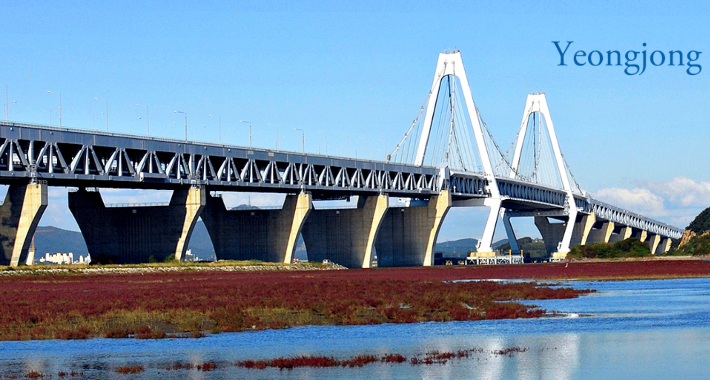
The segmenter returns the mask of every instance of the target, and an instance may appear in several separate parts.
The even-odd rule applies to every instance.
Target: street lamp
[[[181,111],[174,111],[174,113],[180,113],[184,114],[185,126],[185,141],[188,141],[188,133],[187,120],[187,116],[185,112]]]
[[[249,127],[249,148],[252,149],[252,131],[251,122],[249,121],[240,120],[240,123],[248,123]]]
[[[327,157],[328,153],[328,145],[327,132],[320,131],[316,131],[319,133],[323,133],[325,136],[325,154]]]
[[[147,128],[147,132],[146,136],[149,136],[150,129],[149,126],[149,107],[150,106],[146,105],[146,116]],[[135,106],[139,106],[139,104],[135,104]]]
[[[61,129],[62,125],[62,100],[61,93],[59,93],[59,126]],[[49,89],[46,93],[50,93]]]
[[[275,150],[278,151],[279,149],[279,130],[278,126],[274,126],[276,127],[276,135],[275,146]],[[268,122],[267,125],[271,126],[270,122],[269,124]]]
[[[104,98],[100,98],[104,100],[105,100],[106,108],[105,114],[106,116],[106,132],[108,132],[109,125],[108,112],[108,100]],[[94,100],[99,100],[99,98],[95,97]]]
[[[369,149],[369,144],[368,140],[362,137],[357,137],[360,139],[364,141],[365,142],[366,154],[366,159],[370,160]]]
[[[221,116],[218,116],[218,132],[219,144],[222,144],[221,129]],[[209,113],[208,117],[212,117],[211,113],[210,115]]]
[[[302,133],[302,153],[305,154],[305,133],[303,129],[297,128],[293,128],[295,132],[296,131],[301,131]]]

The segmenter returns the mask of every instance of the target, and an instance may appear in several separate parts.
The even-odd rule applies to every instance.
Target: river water
[[[436,379],[704,379],[710,378],[710,279],[665,280],[609,282],[569,282],[565,286],[597,289],[597,293],[570,300],[531,301],[544,309],[564,312],[566,316],[537,319],[360,326],[303,327],[282,330],[238,333],[225,333],[198,339],[137,340],[133,339],[96,339],[77,341],[0,342],[0,376],[22,376],[33,370],[58,379],[59,371],[83,373],[83,378],[109,378],[218,379],[222,378],[347,379],[357,378]],[[453,359],[444,364],[422,365],[377,363],[355,368],[244,369],[233,365],[239,360],[301,355],[324,355],[344,359],[364,354],[398,353],[407,357],[422,356],[431,351],[449,352],[477,347],[479,352],[467,358]],[[205,372],[194,369],[165,370],[175,363],[202,363],[208,361],[218,364],[217,370]],[[125,375],[115,372],[120,366],[142,365],[146,370],[136,375]],[[526,351],[505,355],[495,355],[494,350],[520,346]]]

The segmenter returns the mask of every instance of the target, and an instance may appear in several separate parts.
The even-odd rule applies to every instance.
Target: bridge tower
[[[577,224],[578,208],[576,204],[572,187],[570,183],[567,167],[561,152],[544,92],[527,95],[526,103],[520,128],[517,138],[511,166],[510,178],[515,179],[518,175],[524,143],[531,117],[535,114],[543,116],[553,155],[555,170],[559,176],[563,189],[566,194],[566,209],[560,213],[565,216],[566,221],[562,231],[549,223],[546,216],[535,216],[535,223],[540,230],[547,245],[553,240],[557,240],[556,252],[552,252],[552,259],[564,258],[570,250],[570,246]],[[512,249],[519,251],[515,235],[510,224],[510,211],[504,210],[502,214],[505,222],[507,235]]]
[[[467,120],[472,127],[476,148],[479,154],[483,174],[487,183],[486,187],[490,192],[490,196],[485,198],[466,201],[465,206],[484,206],[490,209],[484,231],[477,248],[479,254],[485,254],[494,255],[492,247],[492,241],[501,207],[502,200],[499,192],[493,167],[487,147],[483,130],[464,67],[460,52],[454,51],[439,55],[434,77],[426,107],[426,111],[414,164],[422,167],[426,155],[432,128],[438,95],[443,80],[450,76],[458,78],[464,100]]]

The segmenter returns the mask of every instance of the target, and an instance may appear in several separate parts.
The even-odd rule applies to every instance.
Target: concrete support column
[[[667,237],[666,237],[662,239],[660,243],[655,250],[656,251],[650,251],[654,254],[661,254],[665,253],[669,251],[671,246],[671,239]]]
[[[343,209],[313,210],[305,221],[302,233],[309,259],[316,262],[327,259],[350,268],[370,268],[374,254],[373,250],[383,218],[387,212],[389,199],[387,195],[365,197],[363,196],[358,197],[357,208],[351,209]]]
[[[596,221],[596,215],[592,212],[591,214],[578,217],[574,227],[572,238],[570,244],[572,246],[581,245],[585,245],[589,237],[591,231]]]
[[[652,254],[655,254],[660,242],[661,238],[658,234],[653,234],[648,240],[649,247]]]
[[[553,253],[558,252],[558,245],[562,240],[566,229],[567,223],[550,223],[547,216],[534,216],[534,222],[541,234],[548,254],[552,256]]]
[[[517,242],[517,238],[514,230],[510,221],[510,216],[507,210],[503,210],[503,221],[511,251],[514,253],[520,253],[520,248]]]
[[[293,216],[290,221],[288,220],[282,220],[283,228],[289,229],[289,233],[287,239],[284,259],[283,263],[291,263],[295,252],[297,242],[300,235],[305,220],[312,208],[312,197],[310,193],[302,193],[297,196],[294,208]],[[287,202],[289,202],[289,206],[293,202],[293,198],[287,199]],[[283,241],[277,244],[282,245]]]
[[[4,203],[0,207],[0,238],[3,254],[0,258],[0,264],[15,267],[26,260],[31,241],[43,213],[47,206],[47,184],[30,184],[28,185],[10,185],[7,192]]]
[[[614,243],[620,241],[625,240],[631,237],[633,230],[632,228],[627,226],[628,227],[623,227],[620,229],[618,234],[614,235],[611,236],[609,240],[610,243]]]
[[[221,197],[208,197],[206,206],[202,214],[202,218],[208,231],[218,259],[239,260],[258,260],[266,262],[290,263],[293,258],[299,234],[312,207],[312,197],[308,192],[296,195],[287,195],[281,209],[249,209],[227,210]]]
[[[378,266],[431,266],[433,262],[433,253],[440,228],[447,213],[451,206],[451,192],[444,190],[437,196],[432,196],[425,207],[390,208],[383,219],[381,228],[375,242],[376,251],[378,256]]]
[[[648,235],[647,231],[643,230],[639,230],[641,231],[636,235],[632,236],[639,239],[641,243],[642,242],[645,242],[648,236]]]
[[[175,259],[179,261],[183,260],[191,236],[198,219],[206,204],[206,192],[204,187],[191,187],[185,196],[181,192],[185,190],[176,191],[171,200],[170,207],[185,207],[185,213],[182,231],[179,238],[174,255]]]
[[[493,238],[500,213],[502,203],[501,199],[491,198],[486,198],[484,201],[484,206],[489,207],[489,213],[482,236],[478,243],[477,250],[477,256],[482,257],[491,257],[495,256],[492,246]]]
[[[84,189],[68,194],[69,207],[79,226],[93,260],[106,263],[146,263],[152,258],[157,261],[163,261],[172,254],[176,258],[181,258],[184,254],[196,222],[205,204],[206,194],[204,188],[189,188],[174,191],[169,206],[131,207],[106,207],[99,192],[89,192]]]
[[[589,233],[586,243],[608,243],[614,229],[614,222],[604,222],[600,228],[596,230],[592,229]]]

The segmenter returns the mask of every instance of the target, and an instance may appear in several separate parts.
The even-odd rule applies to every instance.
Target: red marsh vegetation
[[[179,272],[136,274],[74,275],[28,275],[0,276],[0,340],[57,339],[81,339],[96,337],[154,339],[168,337],[200,337],[207,330],[211,333],[276,328],[304,325],[345,325],[538,317],[545,312],[514,301],[521,300],[572,298],[586,292],[563,288],[551,288],[530,283],[468,282],[451,282],[457,279],[481,278],[488,268],[415,268],[298,272],[283,271],[265,272]],[[542,268],[546,266],[527,265],[517,267]],[[519,270],[513,266],[506,266],[505,270]]]
[[[233,365],[249,369],[267,369],[265,368],[292,369],[302,367],[320,368],[335,367],[361,367],[365,365],[376,363],[385,363],[396,364],[408,362],[412,365],[421,365],[444,364],[451,360],[475,357],[480,359],[481,356],[485,356],[486,352],[481,348],[472,348],[474,349],[462,350],[454,352],[444,352],[434,351],[421,355],[408,358],[400,354],[393,353],[380,356],[368,355],[362,355],[346,359],[337,359],[333,357],[319,356],[306,356],[282,357],[273,359],[257,360],[249,360],[239,361]],[[529,349],[517,346],[489,352],[489,356],[506,356],[511,357],[515,354],[525,352]]]

